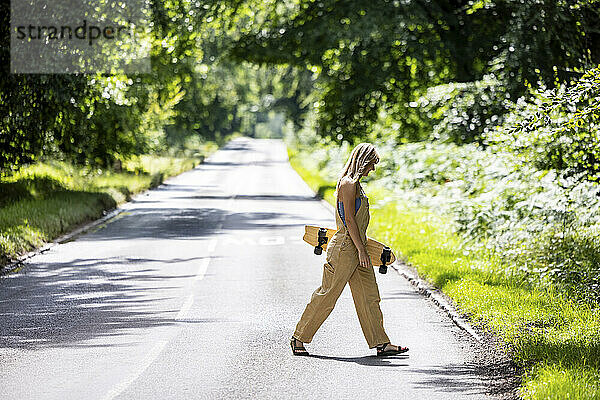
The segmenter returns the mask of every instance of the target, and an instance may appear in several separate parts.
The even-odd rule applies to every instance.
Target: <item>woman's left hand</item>
[[[365,267],[363,268],[368,268],[372,267],[371,261],[367,251],[365,250],[367,249],[363,249],[359,250],[359,260],[360,266]]]

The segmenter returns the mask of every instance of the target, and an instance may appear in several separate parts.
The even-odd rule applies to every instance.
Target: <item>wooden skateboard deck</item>
[[[330,241],[332,236],[337,232],[335,229],[306,225],[303,240],[309,244],[315,247],[315,254],[322,254],[322,250],[326,250],[327,246]],[[373,266],[388,266],[396,260],[394,253],[386,245],[371,238],[367,237],[367,245],[366,247]],[[389,259],[384,262],[382,260],[382,254],[385,259],[384,249],[389,250]],[[319,245],[319,229],[323,229],[321,236],[321,244]],[[380,270],[380,272],[385,273]]]

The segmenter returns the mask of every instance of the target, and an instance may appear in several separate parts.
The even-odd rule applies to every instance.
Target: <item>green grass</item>
[[[364,189],[369,193],[372,212],[368,235],[389,244],[401,259],[416,268],[419,274],[451,297],[460,311],[469,317],[473,324],[492,331],[507,343],[512,358],[526,370],[520,391],[521,397],[528,399],[600,399],[600,310],[573,301],[552,288],[534,286],[517,274],[509,273],[510,269],[495,255],[465,250],[462,240],[451,229],[450,221],[430,210],[409,207],[375,182]],[[326,181],[320,174],[307,168],[301,154],[289,151],[290,163],[314,191],[330,187],[336,183]],[[325,190],[325,199],[333,204],[333,191]]]
[[[592,371],[581,368],[564,368],[552,365],[543,365],[536,369],[532,379],[526,378],[522,393],[523,398],[529,400],[537,399],[560,400],[569,399],[592,400],[600,398],[600,376]]]
[[[291,165],[309,186],[322,198],[333,204],[335,199],[333,198],[335,190],[335,186],[336,182],[332,182],[325,180],[318,170],[310,169],[305,168],[301,160],[296,152],[288,147],[288,157]]]
[[[182,158],[145,155],[129,159],[123,163],[123,170],[119,172],[81,167],[76,167],[68,163],[54,160],[33,164],[0,181],[0,266],[5,265],[19,256],[50,241],[84,223],[101,217],[105,212],[130,199],[132,195],[161,184],[165,178],[177,175],[198,165],[204,157],[216,150],[217,144],[209,143],[202,150],[202,156],[193,158]]]

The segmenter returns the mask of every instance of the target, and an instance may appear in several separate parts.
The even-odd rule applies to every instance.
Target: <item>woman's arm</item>
[[[370,266],[370,260],[367,254],[365,246],[362,241],[355,218],[355,207],[356,185],[351,182],[352,181],[342,180],[339,187],[340,197],[344,206],[344,214],[347,228],[351,238],[353,240],[354,244],[358,251],[360,264],[365,267]]]

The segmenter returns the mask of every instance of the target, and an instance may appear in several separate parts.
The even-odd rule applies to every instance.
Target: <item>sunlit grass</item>
[[[4,261],[37,247],[67,231],[78,224],[102,216],[102,211],[115,207],[117,203],[109,194],[100,192],[96,193],[91,192],[62,190],[46,195],[42,198],[23,200],[4,207],[0,208],[0,256]]]
[[[105,212],[130,199],[132,195],[160,184],[165,178],[177,175],[198,165],[203,158],[216,150],[216,144],[207,144],[202,156],[193,158],[166,157],[147,155],[132,158],[123,163],[123,170],[119,172],[106,169],[76,167],[68,163],[54,160],[33,164],[0,181],[0,265],[4,264],[24,253],[42,245],[81,224],[101,217]]]
[[[335,182],[326,181],[318,171],[306,169],[298,157],[296,157],[294,152],[288,148],[288,155],[290,163],[292,166],[312,189],[322,198],[331,203],[334,203]]]
[[[528,375],[521,390],[521,396],[526,400],[542,399],[555,400],[573,399],[584,400],[595,400],[600,399],[600,371],[588,369],[580,367],[574,368],[566,368],[555,365],[545,365],[545,364],[536,369],[531,378]]]
[[[419,274],[452,298],[459,310],[469,317],[474,324],[494,332],[509,345],[510,354],[527,372],[523,378],[522,397],[529,399],[599,399],[600,374],[600,310],[573,301],[551,287],[534,286],[516,274],[508,274],[509,269],[498,256],[469,250],[452,230],[451,221],[427,209],[410,207],[388,190],[374,183],[364,188],[369,196],[372,212],[367,235],[390,245],[399,258],[416,268]],[[291,164],[314,191],[335,184],[324,180],[320,174],[305,167],[309,165],[293,152],[289,152]],[[334,197],[326,195],[325,199],[333,205]]]

